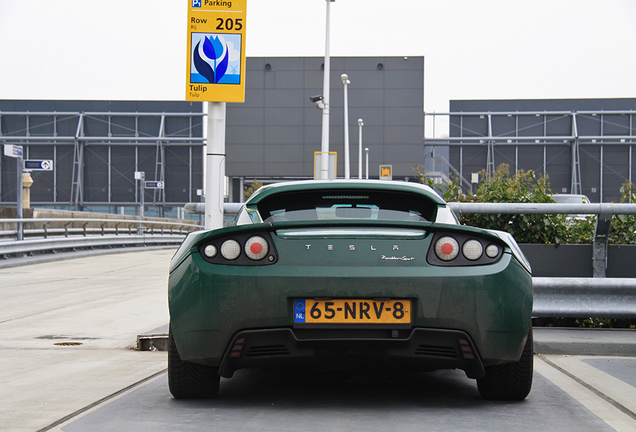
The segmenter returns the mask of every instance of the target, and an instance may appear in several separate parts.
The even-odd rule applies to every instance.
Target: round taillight
[[[435,253],[439,259],[446,261],[452,260],[458,255],[459,251],[459,246],[456,240],[451,237],[448,236],[440,238],[436,243],[435,246]]]
[[[249,238],[245,244],[245,252],[247,256],[251,259],[256,261],[264,258],[267,256],[269,249],[267,241],[263,237],[257,236]]]
[[[483,252],[483,245],[478,241],[473,239],[465,242],[462,248],[462,252],[465,257],[469,260],[474,261],[478,259],[482,256]]]
[[[204,253],[206,257],[211,258],[215,257],[217,254],[217,248],[213,245],[209,245],[204,248]]]
[[[499,254],[499,250],[498,246],[494,244],[491,244],[486,247],[486,255],[490,258],[496,258],[498,255]]]
[[[241,245],[236,241],[231,239],[224,242],[221,247],[221,255],[227,260],[234,260],[240,256],[241,250]]]

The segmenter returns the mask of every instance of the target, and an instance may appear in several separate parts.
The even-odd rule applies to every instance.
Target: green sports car
[[[280,183],[260,188],[241,208],[232,227],[190,233],[171,260],[169,282],[170,335],[168,373],[170,391],[175,398],[205,398],[217,395],[221,376],[228,378],[241,368],[276,368],[425,371],[459,368],[476,381],[480,394],[487,399],[516,400],[526,398],[532,386],[533,354],[531,319],[533,296],[531,268],[512,237],[506,233],[460,225],[446,203],[428,186],[405,182],[332,180]]]

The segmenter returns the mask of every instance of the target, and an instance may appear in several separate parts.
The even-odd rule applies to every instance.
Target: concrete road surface
[[[609,356],[535,355],[535,382],[531,394],[524,402],[508,403],[485,401],[478,396],[475,381],[467,379],[462,371],[438,371],[433,373],[356,375],[337,373],[239,371],[231,380],[222,379],[219,397],[208,401],[177,401],[170,396],[167,385],[165,352],[133,351],[136,336],[165,325],[168,321],[166,288],[168,265],[173,250],[153,250],[91,257],[0,270],[0,432],[40,431],[89,432],[114,431],[206,431],[211,430],[268,431],[324,430],[329,431],[445,431],[449,430],[510,431],[636,431],[636,357]],[[551,342],[567,350],[561,339],[589,340],[590,346],[601,347],[604,339],[613,340],[606,332],[577,333],[572,337],[560,337]],[[631,344],[625,332],[614,344]]]
[[[166,354],[161,352],[140,352],[132,350],[138,335],[168,322],[167,297],[168,264],[174,250],[150,251],[105,255],[0,270],[0,431],[36,431],[100,399],[166,368]]]

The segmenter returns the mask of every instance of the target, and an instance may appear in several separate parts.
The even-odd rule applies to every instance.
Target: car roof
[[[439,205],[446,205],[445,201],[429,186],[417,183],[398,181],[364,180],[307,180],[305,181],[300,181],[280,182],[264,186],[257,190],[247,201],[246,205],[258,204],[262,200],[270,196],[281,193],[291,192],[319,190],[357,189],[362,190],[404,192],[422,195],[430,199]]]

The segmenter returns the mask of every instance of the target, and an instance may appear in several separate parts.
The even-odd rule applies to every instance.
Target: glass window
[[[271,222],[307,220],[384,220],[407,221],[434,221],[437,210],[437,204],[424,196],[400,192],[368,190],[324,190],[318,191],[287,192],[271,196],[263,200],[257,205],[264,222]]]

